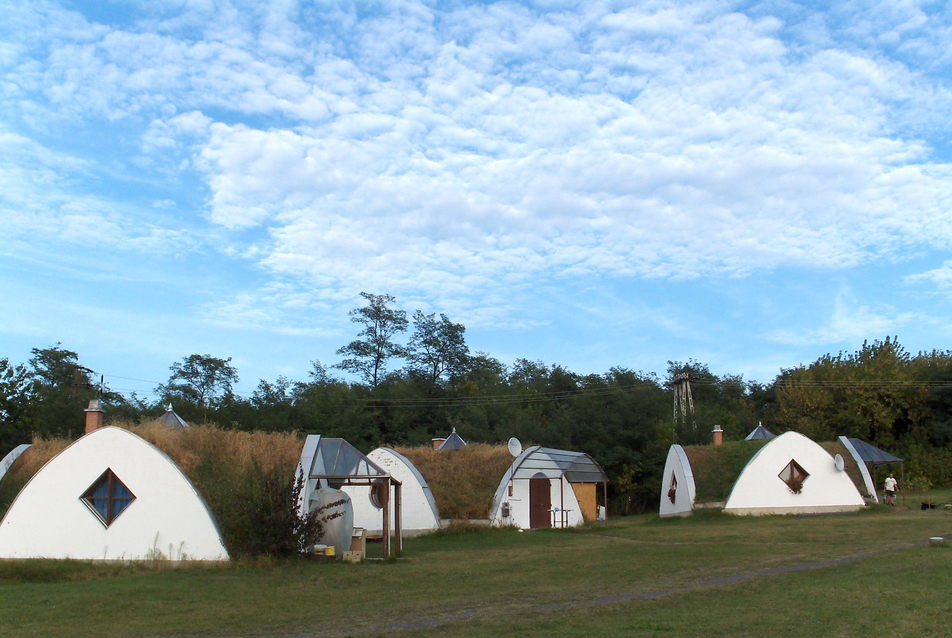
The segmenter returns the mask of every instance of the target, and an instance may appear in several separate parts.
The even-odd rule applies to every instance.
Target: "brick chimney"
[[[88,434],[102,427],[104,411],[102,408],[98,399],[91,399],[87,408],[84,410],[85,414],[85,433]]]
[[[720,425],[715,425],[712,431],[712,443],[714,446],[718,446],[722,445],[723,441],[723,431]]]
[[[432,449],[438,449],[446,439],[444,438],[433,438],[432,441]]]

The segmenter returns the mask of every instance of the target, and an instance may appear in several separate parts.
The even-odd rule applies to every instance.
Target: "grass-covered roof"
[[[733,487],[747,463],[770,440],[753,440],[749,441],[728,441],[719,446],[705,445],[683,446],[692,468],[696,490],[695,502],[699,503],[718,502],[726,501]],[[866,492],[860,471],[852,457],[841,443],[836,441],[819,443],[830,455],[841,454],[845,463],[845,470],[862,495]]]
[[[417,468],[428,484],[436,502],[442,519],[485,519],[489,517],[489,511],[494,494],[499,482],[513,460],[506,445],[493,445],[478,443],[471,443],[461,449],[452,451],[438,451],[428,447],[399,447],[394,449],[409,459]]]
[[[280,541],[274,518],[284,515],[288,508],[289,485],[300,457],[304,437],[296,433],[245,432],[224,430],[211,426],[195,426],[185,429],[172,428],[153,422],[135,426],[121,423],[111,424],[128,430],[150,442],[168,455],[190,479],[205,499],[216,518],[226,547],[231,555],[279,553],[275,544]],[[31,447],[20,456],[0,482],[0,518],[5,513],[18,493],[42,466],[70,444],[71,440],[35,438]]]
[[[750,458],[768,442],[764,440],[753,440],[751,441],[728,441],[719,446],[709,445],[701,445],[683,446],[691,465],[696,487],[695,502],[700,503],[726,501],[734,485]]]

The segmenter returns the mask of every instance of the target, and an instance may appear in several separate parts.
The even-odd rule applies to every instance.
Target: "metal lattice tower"
[[[665,384],[674,389],[673,412],[673,421],[676,429],[678,425],[685,425],[689,424],[693,430],[697,430],[696,425],[694,404],[691,389],[691,378],[689,373],[684,372],[675,375],[674,380]]]

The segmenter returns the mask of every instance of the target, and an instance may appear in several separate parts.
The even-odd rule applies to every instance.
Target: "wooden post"
[[[394,508],[395,545],[395,552],[399,555],[402,551],[402,500],[401,493],[402,487],[401,483],[395,481],[394,484],[395,491]]]
[[[390,555],[390,512],[389,508],[390,500],[390,478],[389,476],[384,479],[384,488],[381,495],[383,515],[382,536],[382,557],[387,560]]]

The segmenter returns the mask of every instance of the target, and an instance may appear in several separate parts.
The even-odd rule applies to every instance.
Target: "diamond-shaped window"
[[[107,527],[135,500],[135,496],[109,468],[86,490],[81,499],[100,519]]]
[[[780,479],[784,481],[792,492],[798,494],[801,492],[804,482],[810,474],[792,458],[791,460],[778,475]]]

